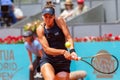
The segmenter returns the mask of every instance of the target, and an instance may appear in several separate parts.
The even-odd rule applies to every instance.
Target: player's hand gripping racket
[[[103,50],[100,51],[96,54],[98,55],[86,57],[81,57],[78,59],[88,64],[94,68],[94,70],[95,70],[101,73],[106,74],[111,74],[115,72],[118,68],[119,66],[119,62],[117,58],[113,55],[109,54],[107,51]],[[87,61],[87,59],[91,59],[91,63]]]

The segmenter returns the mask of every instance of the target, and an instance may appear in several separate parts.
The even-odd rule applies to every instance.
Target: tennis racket
[[[119,62],[117,58],[113,55],[109,54],[107,51],[103,50],[99,51],[96,55],[87,57],[81,57],[78,59],[88,64],[92,67],[93,67],[94,70],[101,73],[106,74],[111,74],[115,72],[118,68],[119,66]],[[91,62],[88,62],[87,59],[91,59]]]

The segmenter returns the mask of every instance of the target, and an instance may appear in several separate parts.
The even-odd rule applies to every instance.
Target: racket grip
[[[81,56],[80,58],[79,56],[77,60],[82,60]],[[71,57],[74,59],[74,56]]]
[[[75,56],[72,56],[72,59],[78,60],[81,58],[78,57],[75,59]]]
[[[80,57],[78,57],[78,60],[82,60],[82,58]]]

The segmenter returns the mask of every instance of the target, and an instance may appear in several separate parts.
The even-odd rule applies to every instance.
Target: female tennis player
[[[53,6],[51,5],[46,5],[42,11],[43,24],[42,22],[41,25],[37,28],[37,32],[38,38],[42,46],[43,50],[43,55],[40,61],[41,72],[45,80],[69,80],[70,66],[71,60],[78,60],[77,54],[75,52],[73,41],[72,37],[71,36],[67,26],[65,22],[64,23],[64,19],[60,17],[56,18],[55,15],[55,10]],[[70,48],[70,52],[68,52],[66,47],[65,46],[65,42],[68,41],[69,41],[71,45]],[[74,57],[74,58],[72,57],[73,55]]]

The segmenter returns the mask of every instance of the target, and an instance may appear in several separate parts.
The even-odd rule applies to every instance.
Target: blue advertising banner
[[[1,44],[0,47],[0,80],[29,80],[29,58],[26,50],[23,44],[11,44],[9,45],[5,44]],[[109,54],[112,54],[118,58],[118,59],[120,63],[120,42],[85,42],[81,43],[79,42],[75,42],[75,49],[78,55],[81,56],[92,56],[96,54],[101,50],[105,50],[109,52]],[[73,61],[72,59],[71,67],[71,71],[81,70],[85,70],[87,73],[87,75],[85,79],[83,80],[119,80],[120,78],[120,66],[118,69],[115,73],[111,74],[103,74],[96,72],[95,71],[92,67],[85,63],[81,61]]]
[[[29,67],[29,60],[28,55],[26,51],[26,49],[25,49],[23,44],[16,44],[18,45],[14,44],[9,44],[11,45],[0,45],[0,80],[29,80],[29,70],[28,65]]]

